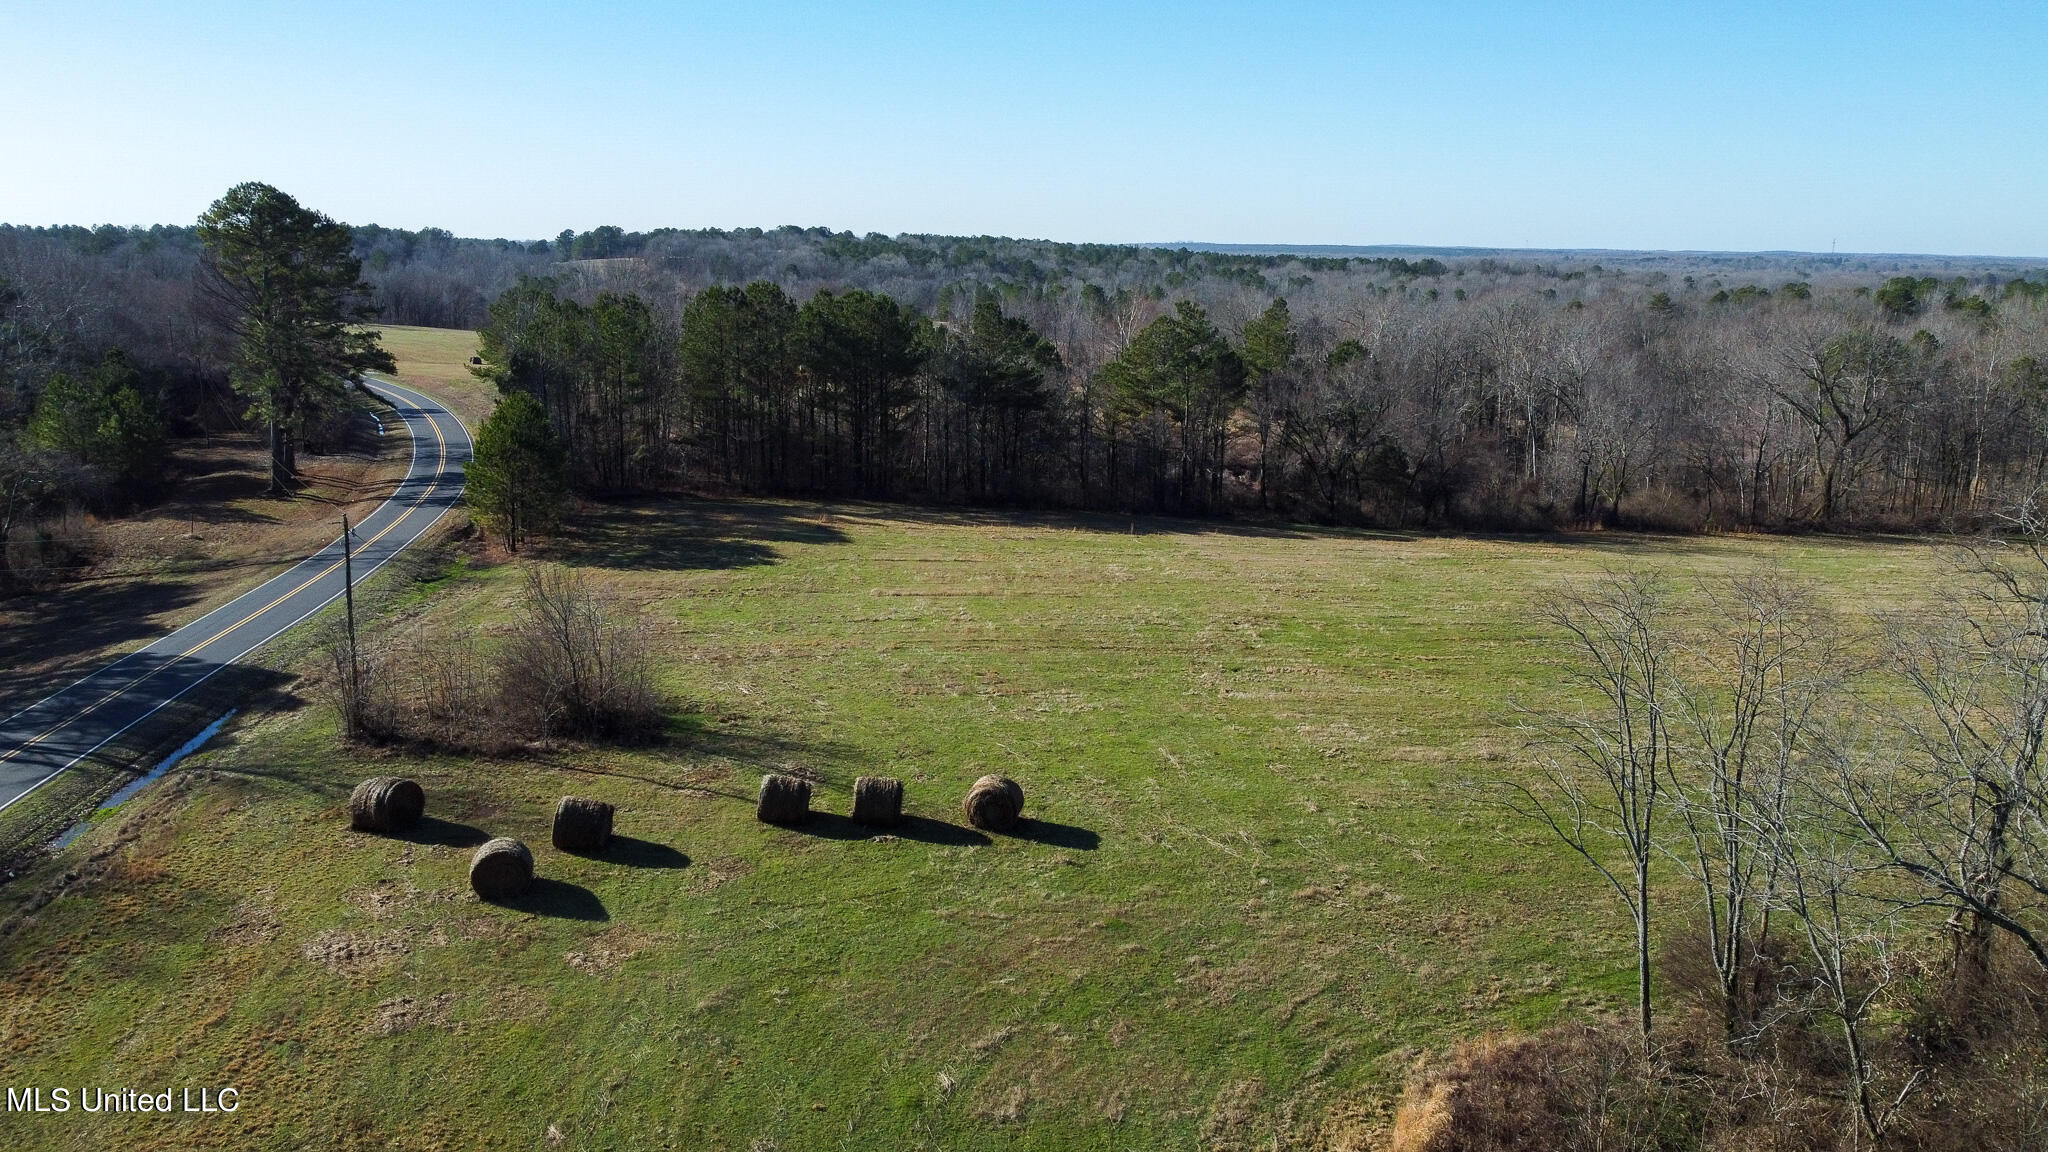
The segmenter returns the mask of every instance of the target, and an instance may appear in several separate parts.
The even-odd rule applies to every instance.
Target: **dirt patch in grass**
[[[369,1029],[376,1034],[389,1036],[419,1028],[445,1026],[449,1009],[457,1000],[455,993],[442,993],[423,1000],[413,996],[400,996],[388,998],[378,1004]]]
[[[389,970],[401,961],[410,948],[408,938],[402,933],[368,934],[330,928],[301,945],[301,955],[336,976],[358,977]]]
[[[592,938],[584,948],[566,953],[564,958],[571,967],[587,975],[602,976],[609,974],[623,963],[656,945],[657,937],[636,928],[620,926],[608,930]]]

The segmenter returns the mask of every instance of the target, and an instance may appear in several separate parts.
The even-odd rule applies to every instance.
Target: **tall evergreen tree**
[[[1174,314],[1162,316],[1142,330],[1121,353],[1102,367],[1100,377],[1116,414],[1126,420],[1166,421],[1178,442],[1177,499],[1183,507],[1208,507],[1220,502],[1223,458],[1229,418],[1245,389],[1245,364],[1197,303],[1181,299]],[[1157,492],[1158,503],[1166,503],[1163,490]],[[1163,485],[1164,474],[1157,474],[1155,484]]]
[[[467,474],[466,497],[485,525],[501,533],[509,550],[516,552],[531,532],[551,525],[567,498],[569,489],[569,461],[567,448],[551,429],[546,412],[532,395],[522,391],[508,392],[478,430]]]
[[[210,287],[229,307],[238,348],[232,378],[236,390],[250,400],[252,413],[267,421],[270,436],[271,492],[284,494],[295,475],[295,443],[308,421],[341,402],[351,381],[368,369],[395,370],[393,359],[379,345],[377,334],[359,326],[376,315],[347,226],[303,206],[286,193],[265,184],[251,182],[235,186],[200,217],[196,231],[204,247]]]
[[[1022,476],[1028,442],[1035,441],[1056,400],[1048,376],[1063,365],[1056,347],[1021,317],[1005,316],[995,294],[980,288],[963,332],[945,334],[933,359],[933,374],[959,412],[961,427],[941,429],[939,490],[951,489],[958,478],[975,498],[989,498],[999,486],[1011,492],[1035,478]]]
[[[821,290],[800,311],[795,332],[800,365],[815,389],[808,430],[829,452],[842,446],[849,459],[843,464],[856,490],[869,495],[885,492],[904,410],[913,396],[907,385],[922,365],[924,320],[912,309],[886,296],[857,290],[838,295]]]
[[[1241,351],[1249,381],[1249,404],[1258,439],[1258,486],[1261,506],[1270,505],[1270,472],[1271,452],[1280,388],[1295,365],[1298,336],[1285,297],[1277,299],[1259,316],[1245,324]]]

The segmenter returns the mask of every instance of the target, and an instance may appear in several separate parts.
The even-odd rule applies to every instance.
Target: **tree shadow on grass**
[[[625,570],[682,570],[727,569],[771,564],[780,558],[775,543],[831,544],[849,540],[844,531],[818,520],[815,508],[764,501],[733,501],[673,498],[639,500],[620,500],[589,506],[552,546],[557,558],[575,564]]]
[[[688,867],[691,862],[688,856],[670,846],[629,836],[615,835],[607,851],[596,858],[630,867],[652,869],[679,869]]]
[[[453,847],[469,847],[482,844],[490,838],[488,833],[472,825],[445,820],[429,815],[423,817],[412,827],[392,834],[392,838],[423,845],[437,845]]]
[[[485,901],[510,909],[538,916],[587,921],[609,921],[609,912],[596,894],[581,886],[545,877],[536,877],[528,891],[520,896]]]
[[[1100,836],[1094,831],[1076,826],[1054,822],[1025,818],[1008,834],[1014,838],[1033,841],[1053,846],[1086,851],[1095,851],[1100,845]]]

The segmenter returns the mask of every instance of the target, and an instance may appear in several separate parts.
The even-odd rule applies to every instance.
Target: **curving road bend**
[[[212,677],[344,595],[343,549],[338,539],[279,576],[152,643],[111,662],[39,702],[0,721],[0,810],[5,810]],[[392,404],[411,435],[412,455],[408,472],[389,499],[352,528],[354,582],[361,583],[441,519],[461,497],[471,436],[460,420],[429,396],[386,380],[371,379],[366,387]]]

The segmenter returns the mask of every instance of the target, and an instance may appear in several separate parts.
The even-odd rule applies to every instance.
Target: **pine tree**
[[[394,361],[379,345],[377,333],[359,327],[375,315],[348,227],[304,206],[276,188],[254,182],[237,185],[201,215],[196,231],[205,248],[210,290],[231,308],[238,351],[231,378],[236,390],[251,400],[252,414],[266,420],[270,433],[272,494],[286,493],[295,474],[294,443],[308,421],[341,402],[351,382],[366,369],[396,370]]]
[[[529,393],[514,391],[505,396],[479,429],[467,473],[467,499],[485,525],[503,535],[508,549],[515,552],[532,531],[548,526],[556,519],[569,493],[568,451],[553,431],[542,407]]]

